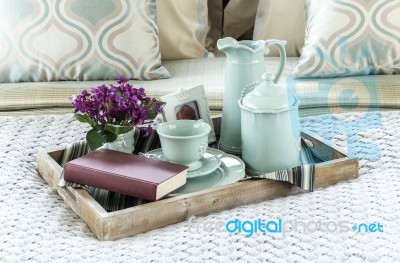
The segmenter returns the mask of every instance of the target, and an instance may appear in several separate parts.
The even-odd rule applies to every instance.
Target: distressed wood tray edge
[[[64,188],[57,187],[57,181],[62,172],[62,168],[59,164],[63,153],[63,149],[51,152],[39,152],[37,158],[39,174],[60,196],[71,208],[88,226],[95,235],[101,240],[115,240],[187,220],[192,216],[206,215],[212,213],[233,208],[238,206],[256,203],[276,198],[306,192],[288,183],[264,179],[258,180],[247,180],[229,185],[218,187],[181,196],[165,199],[142,205],[113,212],[106,212],[91,195],[84,190],[70,187]],[[320,140],[305,133],[301,134],[315,145],[331,148],[333,155],[333,160],[317,164],[315,171],[315,189],[324,188],[339,182],[348,180],[358,177],[358,160],[350,159],[336,147],[328,146]]]

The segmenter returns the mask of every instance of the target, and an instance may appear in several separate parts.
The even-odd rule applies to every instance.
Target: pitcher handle
[[[287,41],[285,41],[272,39],[270,40],[265,40],[264,42],[267,49],[270,45],[275,45],[278,47],[280,55],[280,64],[278,69],[275,75],[274,82],[277,85],[281,77],[286,64],[286,51],[284,46],[286,45]]]

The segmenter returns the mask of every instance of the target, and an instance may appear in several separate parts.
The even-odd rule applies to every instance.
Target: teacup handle
[[[208,145],[208,138],[207,136],[207,140],[200,145],[199,150],[200,157],[202,157],[206,152]],[[204,123],[204,120],[202,119],[198,119],[197,122],[202,123]]]
[[[280,55],[280,64],[277,71],[275,75],[274,82],[276,84],[278,84],[279,80],[281,77],[286,64],[286,51],[284,46],[286,45],[287,41],[285,41],[272,39],[270,40],[264,40],[264,41],[266,48],[266,54],[268,50],[268,47],[272,45],[276,45],[278,48]]]
[[[200,145],[199,152],[201,158],[206,152],[207,147],[208,147],[207,143],[203,143]]]

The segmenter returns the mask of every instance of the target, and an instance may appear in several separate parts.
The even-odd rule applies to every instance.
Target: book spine
[[[64,179],[68,181],[81,184],[103,189],[110,191],[119,193],[151,201],[156,201],[156,196],[157,186],[151,183],[126,177],[108,173],[102,171],[91,169],[89,168],[67,163],[64,168]]]

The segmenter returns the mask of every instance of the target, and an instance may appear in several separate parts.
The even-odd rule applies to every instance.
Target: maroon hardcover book
[[[64,168],[64,179],[72,182],[95,187],[136,197],[152,201],[157,200],[180,187],[186,183],[187,171],[188,167],[181,165],[163,161],[156,160],[136,155],[105,149],[100,149],[89,154],[68,162]]]

